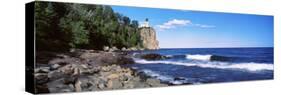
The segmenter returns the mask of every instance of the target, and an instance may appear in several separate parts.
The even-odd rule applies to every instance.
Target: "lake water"
[[[237,81],[256,80],[273,79],[273,72],[274,68],[273,63],[273,48],[184,48],[182,49],[166,49],[152,50],[131,52],[136,55],[139,54],[155,53],[163,55],[170,57],[169,59],[152,61],[142,59],[135,57],[134,59],[136,63],[128,66],[132,67],[138,70],[136,71],[142,72],[150,76],[161,80],[161,82],[172,84],[197,84],[219,82],[230,82]]]

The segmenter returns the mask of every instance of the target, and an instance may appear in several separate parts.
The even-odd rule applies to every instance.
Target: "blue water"
[[[149,76],[157,78],[161,80],[162,82],[172,84],[199,84],[203,83],[224,82],[242,81],[251,80],[256,80],[273,79],[273,48],[187,48],[183,49],[164,49],[144,51],[137,51],[132,53],[135,55],[135,59],[136,64],[130,65],[132,67],[136,69],[140,72],[147,74]],[[152,61],[139,58],[137,55],[147,54],[148,53],[155,53],[167,56],[169,59],[160,60],[156,60]]]

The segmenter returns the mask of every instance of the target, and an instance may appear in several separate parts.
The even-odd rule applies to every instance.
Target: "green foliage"
[[[39,50],[64,50],[70,47],[68,44],[70,41],[70,34],[66,32],[61,31],[61,29],[58,25],[61,17],[62,19],[64,12],[63,7],[61,4],[42,2],[36,2],[35,5],[35,20],[36,38],[36,49]],[[61,7],[63,9],[57,9],[57,7]]]
[[[65,15],[65,17],[60,19],[60,22],[59,26],[61,27],[62,31],[67,32],[71,32],[69,33],[73,35],[72,36],[70,40],[69,45],[73,48],[79,47],[84,45],[88,44],[89,34],[88,30],[86,30],[85,23],[84,23],[87,19],[87,17],[91,14],[83,8],[83,6],[75,4],[76,5],[72,4],[72,5],[67,6],[68,12],[69,13]]]
[[[115,13],[110,6],[96,5],[73,4],[67,3],[38,2],[37,1],[35,5],[36,37],[36,45],[37,49],[42,50],[66,50],[69,48],[80,48],[101,49],[105,46],[115,46],[119,48],[126,47],[135,47],[139,45],[140,39],[138,31],[138,25],[139,27],[138,21],[132,20],[128,17],[121,15],[123,14]]]

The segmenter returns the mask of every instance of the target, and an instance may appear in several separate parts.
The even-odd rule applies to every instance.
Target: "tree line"
[[[138,28],[139,24],[137,20],[132,20],[128,17],[114,11],[110,6],[104,5],[91,5],[83,4],[67,3],[45,2],[35,2],[35,15],[36,47],[37,50],[48,51],[60,51],[67,50],[70,48],[75,48],[96,49],[100,50],[105,46],[113,47],[114,46],[118,48],[127,47],[125,48],[134,47],[142,47],[140,43],[140,36],[138,32]]]

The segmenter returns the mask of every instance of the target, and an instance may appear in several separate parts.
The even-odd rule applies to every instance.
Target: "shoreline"
[[[35,70],[34,77],[36,81],[35,85],[36,87],[36,93],[54,93],[69,92],[92,91],[101,91],[115,89],[131,89],[135,88],[158,87],[164,87],[170,85],[166,83],[161,83],[159,79],[153,78],[151,77],[136,71],[135,69],[124,66],[122,65],[129,64],[134,64],[134,60],[132,59],[132,55],[129,55],[127,51],[110,52],[91,50],[75,50],[75,51],[64,53],[59,53],[59,54],[52,52],[38,52],[36,56],[36,66]]]
[[[208,55],[184,55],[176,56],[161,55],[161,53],[157,52],[140,53],[140,50],[134,51],[108,51],[88,50],[78,49],[70,52],[59,53],[53,52],[37,52],[36,59],[36,67],[34,77],[36,81],[36,93],[54,93],[69,92],[92,91],[101,91],[119,89],[126,89],[154,87],[160,87],[180,85],[199,84],[223,82],[227,82],[228,81],[214,80],[210,79],[202,80],[190,80],[184,75],[170,76],[162,75],[158,72],[151,71],[141,64],[148,64],[145,66],[151,66],[156,69],[161,68],[160,72],[164,72],[169,71],[170,68],[160,67],[167,64],[171,66],[185,66],[182,68],[190,68],[192,69],[185,69],[184,73],[185,72],[189,72],[187,77],[192,76],[197,73],[192,74],[193,71],[189,70],[207,70],[218,71],[224,70],[223,72],[235,70],[236,73],[240,73],[244,76],[256,71],[267,70],[273,70],[273,65],[267,65],[255,63],[234,64],[224,65],[216,64],[210,65],[202,63],[203,64],[196,64],[175,63],[172,61],[169,63],[163,62],[163,60],[169,61],[169,59],[180,57],[190,60],[210,63],[214,62],[225,63],[232,58],[228,56]],[[162,60],[163,64],[155,65],[151,65],[148,63],[154,63],[160,60]],[[255,79],[253,80],[261,79],[271,79],[271,75],[260,78]],[[237,76],[227,76],[231,79]],[[254,79],[249,78],[244,80],[252,80]],[[196,66],[196,68],[191,68],[193,66]],[[220,72],[219,75],[224,73]],[[209,60],[205,60],[206,57]],[[182,70],[178,72],[182,72]]]

